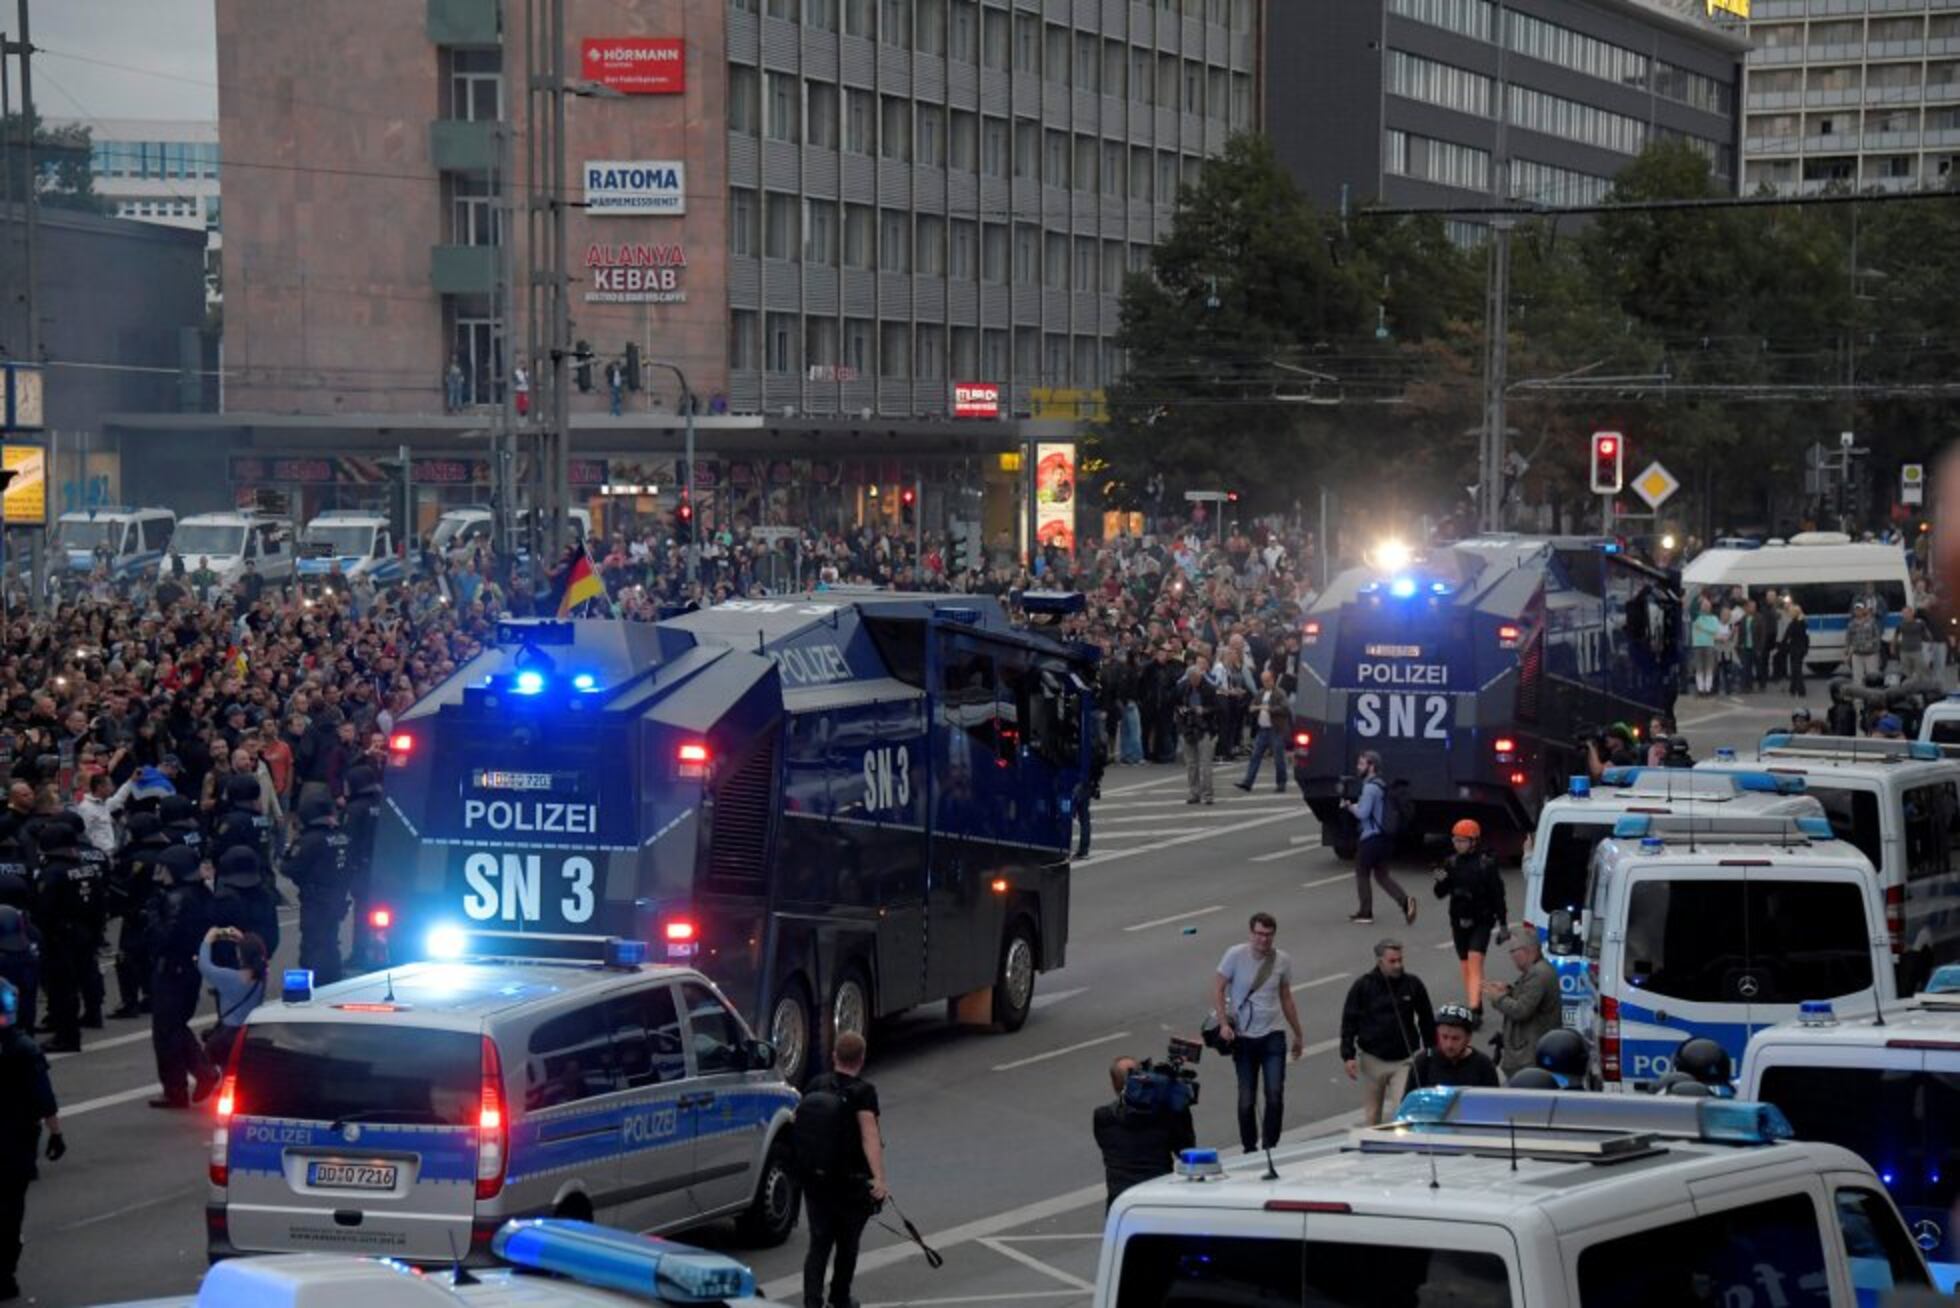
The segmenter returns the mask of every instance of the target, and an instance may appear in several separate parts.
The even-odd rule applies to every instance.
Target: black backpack
[[[834,1086],[820,1082],[803,1094],[795,1111],[789,1133],[797,1171],[804,1182],[811,1185],[841,1184],[855,1168],[857,1157],[854,1147],[859,1139],[858,1116]]]
[[[1383,781],[1384,801],[1381,822],[1383,834],[1392,838],[1398,838],[1415,829],[1415,804],[1407,780]]]

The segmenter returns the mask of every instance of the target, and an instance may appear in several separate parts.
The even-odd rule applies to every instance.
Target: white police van
[[[1871,1168],[1851,1152],[1826,1144],[1790,1141],[1782,1116],[1766,1105],[1725,1100],[1481,1089],[1423,1089],[1405,1097],[1396,1121],[1275,1152],[1273,1176],[1258,1158],[1221,1170],[1214,1151],[1187,1151],[1175,1175],[1134,1186],[1116,1199],[1106,1221],[1093,1303],[1099,1308],[1184,1308],[1189,1305],[1314,1305],[1319,1308],[1444,1304],[1473,1308],[1657,1308],[1661,1305],[1853,1305],[1891,1289],[1929,1286],[1928,1268]]]
[[[645,942],[477,933],[446,927],[431,933],[430,954],[470,959],[409,965],[310,991],[310,974],[287,972],[284,1001],[260,1005],[243,1028],[221,1082],[210,1152],[209,1256],[286,1251],[378,1253],[418,1263],[480,1258],[496,1229],[511,1217],[554,1216],[601,1220],[632,1230],[666,1232],[733,1215],[745,1240],[780,1243],[795,1225],[798,1193],[786,1160],[795,1095],[774,1070],[774,1050],[756,1039],[710,981],[691,968],[645,965]],[[499,948],[573,954],[602,943],[605,963],[494,956]]]
[[[1625,815],[1690,816],[1710,829],[1731,817],[1793,817],[1822,814],[1821,806],[1803,796],[1802,778],[1778,778],[1762,772],[1700,773],[1691,769],[1644,767],[1607,768],[1596,785],[1583,776],[1572,777],[1569,793],[1545,803],[1524,855],[1524,921],[1536,930],[1559,980],[1563,1023],[1574,1027],[1592,994],[1590,976],[1578,944],[1583,937],[1587,882],[1596,845],[1612,834],[1616,822]]]
[[[424,1272],[398,1260],[337,1254],[294,1254],[225,1261],[209,1270],[195,1296],[152,1299],[103,1308],[411,1308],[658,1308],[662,1305],[710,1304],[767,1308],[766,1301],[754,1297],[754,1276],[746,1266],[723,1254],[571,1220],[537,1219],[509,1222],[494,1235],[490,1247],[500,1266],[472,1273],[458,1267]]]
[[[193,515],[180,520],[171,543],[171,553],[184,562],[187,575],[197,571],[201,563],[216,574],[220,586],[230,586],[243,576],[247,562],[269,584],[281,583],[294,575],[295,544],[289,522],[249,510],[236,510]]]
[[[1589,887],[1584,952],[1596,994],[1579,1021],[1591,1041],[1595,1080],[1609,1091],[1642,1088],[1669,1072],[1674,1050],[1689,1037],[1711,1037],[1738,1063],[1752,1031],[1795,1017],[1802,1001],[1827,997],[1848,1008],[1891,1002],[1895,995],[1880,895],[1870,863],[1856,848],[1835,838],[1827,820],[1819,817],[1734,819],[1711,831],[1683,818],[1628,815],[1598,848]]]
[[[106,562],[112,579],[122,580],[157,571],[177,524],[176,515],[170,509],[107,506],[65,513],[58,518],[52,558],[75,580],[89,576],[98,564]]]
[[[316,516],[306,525],[297,550],[295,573],[303,583],[324,581],[338,564],[340,574],[349,581],[365,575],[380,587],[404,581],[407,569],[395,550],[391,527],[387,515],[368,511],[333,510]]]
[[[1960,746],[1960,692],[1955,692],[1928,705],[1922,713],[1918,735],[1919,741],[1950,746]]]
[[[1902,1006],[1873,1012],[1821,1001],[1805,1004],[1799,1019],[1759,1031],[1751,1039],[1741,1064],[1739,1094],[1775,1103],[1790,1120],[1798,1138],[1838,1144],[1862,1156],[1874,1169],[1901,1212],[1944,1290],[1952,1291],[1960,1277],[1960,1239],[1953,1226],[1960,1198],[1960,993],[1922,994]]]
[[[439,518],[428,541],[430,552],[456,562],[467,562],[479,547],[486,550],[494,548],[494,514],[491,508],[479,504],[448,509]],[[575,507],[568,511],[570,525],[577,541],[591,541],[592,515],[588,509]],[[520,526],[518,547],[520,552],[524,548]]]
[[[1795,736],[1779,732],[1763,737],[1755,761],[1736,764],[1714,761],[1697,765],[1697,770],[1748,769],[1804,781],[1804,793],[1820,801],[1838,837],[1860,848],[1876,869],[1885,904],[1887,928],[1901,994],[1917,991],[1936,966],[1960,960],[1960,763],[1936,744],[1857,737]]]
[[[1914,590],[1905,551],[1898,546],[1855,541],[1842,532],[1806,532],[1753,549],[1709,548],[1688,562],[1682,573],[1687,613],[1696,613],[1701,593],[1711,589],[1723,596],[1741,586],[1759,598],[1768,587],[1795,598],[1804,613],[1809,639],[1806,667],[1822,674],[1843,664],[1847,627],[1856,601],[1874,595],[1884,608],[1883,628],[1888,633],[1897,629],[1903,607],[1921,602]]]

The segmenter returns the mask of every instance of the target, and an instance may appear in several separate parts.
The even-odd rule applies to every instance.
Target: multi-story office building
[[[1747,32],[1755,47],[1747,62],[1744,186],[1810,193],[1830,188],[1895,190],[1947,186],[1960,158],[1960,4],[1938,0],[1753,0]]]
[[[109,202],[115,216],[207,233],[207,303],[222,299],[219,272],[222,246],[219,143],[219,123],[206,120],[77,119],[51,125],[88,127],[92,142],[91,170],[94,192]]]
[[[1273,4],[1266,44],[1267,66],[1289,70],[1265,81],[1266,119],[1283,159],[1313,198],[1321,203],[1464,204],[1501,197],[1554,206],[1595,202],[1604,196],[1617,172],[1652,141],[1678,138],[1705,154],[1720,185],[1732,189],[1737,175],[1737,93],[1745,41],[1707,19],[1704,0],[1340,0],[1333,4]]]
[[[854,428],[872,422],[908,470],[939,451],[1012,448],[1053,393],[1091,391],[1115,374],[1120,284],[1168,229],[1177,190],[1255,116],[1255,18],[1264,0],[591,0],[563,0],[571,77],[566,137],[574,335],[594,349],[594,390],[573,395],[575,445],[582,451],[667,449],[677,403],[671,372],[649,367],[644,391],[612,418],[604,373],[633,344],[643,359],[678,365],[709,410],[700,433],[710,451],[767,444],[771,433],[836,430],[836,453],[847,458]],[[525,0],[447,0],[357,6],[217,0],[227,207],[226,397],[255,446],[301,442],[330,415],[338,448],[393,447],[407,432],[483,426],[520,361],[539,379],[550,363],[523,359],[525,282],[536,259],[525,236]],[[999,422],[955,421],[955,382],[998,387]],[[445,384],[452,361],[463,375],[459,407]],[[765,484],[805,471],[768,467]]]

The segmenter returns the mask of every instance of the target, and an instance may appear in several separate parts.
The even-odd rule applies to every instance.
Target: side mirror
[[[749,1070],[769,1070],[777,1066],[778,1052],[771,1042],[760,1040],[749,1040],[745,1047],[746,1062]]]
[[[1558,955],[1569,955],[1579,953],[1579,940],[1574,927],[1572,913],[1567,909],[1557,909],[1550,914],[1548,922],[1548,938],[1549,952]]]

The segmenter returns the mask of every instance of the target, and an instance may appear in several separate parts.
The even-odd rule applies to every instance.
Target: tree
[[[113,204],[94,192],[92,167],[92,131],[87,125],[75,124],[50,127],[36,115],[33,120],[34,166],[41,206],[107,214],[113,212]],[[4,133],[6,194],[18,199],[26,195],[27,157],[19,147],[22,123],[20,114],[10,112],[0,119],[0,133]]]

